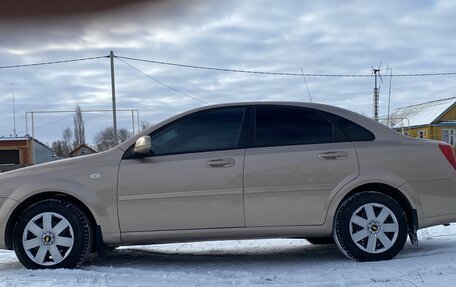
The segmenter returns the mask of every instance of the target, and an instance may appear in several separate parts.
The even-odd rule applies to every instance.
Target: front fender
[[[103,238],[106,243],[115,244],[120,244],[120,233],[117,216],[116,189],[117,181],[113,182],[112,186],[107,187],[100,184],[100,189],[93,188],[98,184],[88,184],[84,185],[77,181],[67,178],[48,177],[38,176],[28,176],[27,182],[14,189],[8,197],[15,204],[10,204],[2,208],[2,213],[7,214],[5,218],[9,218],[16,208],[27,199],[40,194],[51,192],[64,194],[73,197],[84,204],[93,216],[96,222],[100,226],[103,233]],[[0,227],[2,231],[6,229],[6,221],[0,223]]]

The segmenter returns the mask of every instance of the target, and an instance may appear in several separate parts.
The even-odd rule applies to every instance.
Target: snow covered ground
[[[0,287],[7,286],[165,286],[332,286],[456,286],[456,223],[448,227],[440,226],[419,231],[420,243],[418,247],[414,247],[407,243],[402,253],[391,261],[368,263],[359,263],[348,260],[340,253],[334,245],[320,246],[311,245],[305,240],[286,239],[210,242],[139,246],[117,249],[109,253],[105,261],[94,257],[78,270],[45,270],[31,271],[24,269],[11,251],[0,250]]]

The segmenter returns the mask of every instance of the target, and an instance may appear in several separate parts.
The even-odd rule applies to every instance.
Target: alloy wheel
[[[377,203],[369,203],[361,206],[351,215],[349,227],[351,238],[356,245],[363,251],[373,254],[385,252],[392,247],[398,238],[399,230],[399,226],[398,221],[394,213],[387,206]]]
[[[74,234],[73,229],[70,223],[66,218],[59,214],[54,212],[45,212],[37,215],[30,220],[25,227],[22,237],[22,243],[26,254],[34,263],[44,266],[50,266],[55,265],[63,261],[70,253],[74,244]]]

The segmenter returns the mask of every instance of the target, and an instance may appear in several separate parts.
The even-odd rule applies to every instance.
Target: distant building
[[[454,146],[456,146],[456,97],[438,100],[421,104],[409,106],[397,109],[390,117],[390,126],[400,132],[408,136],[412,137],[437,140],[449,143]]]
[[[54,151],[49,147],[43,143],[26,135],[25,137],[0,137],[0,172],[3,172],[35,164],[38,164],[56,160],[54,156]]]
[[[85,144],[81,144],[72,151],[69,153],[69,157],[74,157],[86,155],[97,153],[95,150]]]

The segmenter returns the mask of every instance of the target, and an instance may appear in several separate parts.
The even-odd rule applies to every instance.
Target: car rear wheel
[[[407,235],[407,221],[405,213],[399,204],[389,196],[378,192],[361,192],[350,197],[342,203],[336,215],[333,237],[340,250],[349,258],[360,261],[371,261],[388,260],[396,256],[402,249],[406,241]]]
[[[16,254],[21,263],[27,268],[34,269],[74,268],[79,266],[83,262],[90,252],[92,245],[92,230],[90,222],[85,214],[75,204],[61,200],[56,200],[52,199],[39,202],[26,209],[21,215],[15,227],[13,242]]]

